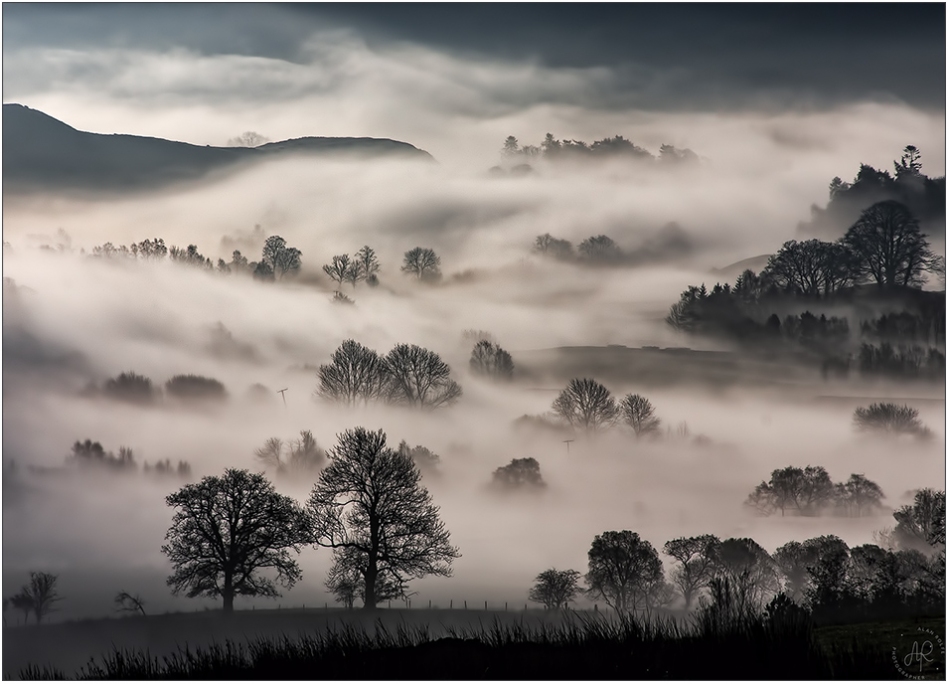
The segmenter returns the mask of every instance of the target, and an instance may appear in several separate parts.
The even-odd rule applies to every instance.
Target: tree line
[[[666,608],[678,601],[688,610],[698,601],[704,611],[726,609],[725,602],[738,611],[759,612],[769,601],[792,602],[820,613],[848,608],[869,611],[907,607],[936,609],[945,601],[945,492],[925,489],[916,492],[914,502],[895,511],[896,529],[885,538],[887,548],[871,543],[851,548],[838,537],[830,535],[786,543],[771,554],[750,538],[721,539],[709,534],[672,539],[662,546],[663,553],[674,560],[672,570],[667,579],[659,552],[649,542],[630,530],[605,532],[595,537],[588,552],[588,572],[550,568],[537,575],[528,597],[550,609],[564,609],[580,595],[602,600],[619,613]],[[580,587],[581,577],[588,587]]]
[[[573,139],[558,140],[551,133],[547,133],[539,145],[521,145],[515,136],[508,136],[503,143],[501,154],[508,161],[527,163],[539,159],[555,162],[588,159],[630,159],[661,164],[664,166],[699,163],[699,156],[687,148],[681,149],[669,144],[661,144],[658,155],[653,154],[620,135],[605,138],[589,143]]]

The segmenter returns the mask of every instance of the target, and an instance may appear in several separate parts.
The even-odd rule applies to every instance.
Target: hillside
[[[387,139],[357,138],[307,137],[266,144],[255,148],[201,146],[158,138],[119,134],[100,134],[80,131],[42,112],[17,104],[3,104],[3,161],[4,193],[75,191],[114,192],[155,188],[175,183],[195,181],[214,171],[229,170],[288,155],[319,157],[340,156],[369,158],[394,157],[432,161],[431,155],[407,143]]]

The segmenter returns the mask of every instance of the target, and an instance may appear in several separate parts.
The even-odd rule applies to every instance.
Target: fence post
[[[597,612],[598,612],[598,604],[595,604],[594,607],[594,611]]]
[[[388,608],[392,609],[391,608],[391,600],[389,600],[388,603]]]
[[[325,602],[324,605],[324,610],[328,611],[328,602]]]
[[[464,609],[467,610],[467,602],[468,601],[464,600]]]
[[[451,599],[450,602],[450,610],[453,609],[453,599]]]
[[[485,601],[485,611],[487,611],[488,607],[488,603],[489,602]]]
[[[429,600],[428,604],[428,608],[431,609],[431,600]]]
[[[505,612],[507,612],[508,608],[508,604],[509,603],[505,602]]]

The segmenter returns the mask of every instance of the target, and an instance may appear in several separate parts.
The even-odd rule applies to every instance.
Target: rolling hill
[[[195,182],[214,172],[241,168],[280,156],[383,158],[403,158],[432,162],[432,155],[407,143],[388,139],[364,138],[306,137],[265,144],[258,147],[222,147],[202,146],[157,138],[119,134],[102,134],[80,131],[44,113],[19,104],[3,104],[3,163],[4,195],[15,193],[87,191],[109,193],[158,188],[177,183]]]

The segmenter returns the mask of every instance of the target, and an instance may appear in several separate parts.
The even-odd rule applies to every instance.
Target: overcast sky
[[[935,118],[935,126],[915,125],[929,171],[941,173],[944,139],[931,141],[930,128],[944,128],[945,88],[945,5],[940,3],[916,4],[509,4],[41,4],[3,5],[3,101],[24,103],[86,130],[154,135],[203,144],[219,144],[247,129],[274,139],[312,135],[358,135],[399,138],[427,149],[440,160],[476,156],[488,146],[493,156],[505,133],[535,144],[549,130],[559,137],[588,139],[621,133],[646,146],[653,141],[637,139],[637,125],[668,121],[657,142],[696,146],[692,115],[729,115],[733,117],[820,116],[854,107],[883,106],[889,118],[898,110],[901,122],[917,117]],[[879,158],[853,160],[888,164],[897,151],[887,149]]]

